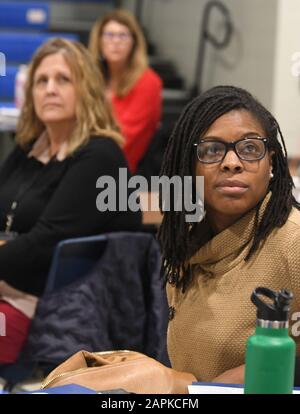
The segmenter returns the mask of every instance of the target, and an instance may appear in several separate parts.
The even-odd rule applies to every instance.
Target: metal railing
[[[207,43],[211,43],[216,49],[222,49],[226,47],[230,42],[233,31],[233,27],[229,11],[225,5],[219,1],[213,0],[207,3],[204,9],[200,34],[198,50],[195,73],[194,84],[191,91],[191,95],[195,96],[199,95],[202,91],[202,84],[203,72],[205,59],[205,52]],[[210,25],[210,21],[213,11],[217,9],[223,15],[224,19],[225,32],[222,39],[217,38],[209,29]]]

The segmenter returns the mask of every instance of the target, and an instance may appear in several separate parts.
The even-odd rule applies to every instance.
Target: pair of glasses
[[[234,142],[227,142],[219,140],[212,139],[204,140],[200,140],[198,143],[192,144],[196,147],[198,160],[202,163],[208,163],[206,164],[222,162],[227,154],[228,150],[233,150],[238,157],[242,160],[247,161],[254,161],[262,159],[266,155],[267,143],[268,139],[261,137],[245,137]]]
[[[111,42],[115,38],[121,42],[125,43],[126,42],[132,37],[130,33],[124,32],[118,32],[104,31],[102,34],[102,38],[107,41]]]

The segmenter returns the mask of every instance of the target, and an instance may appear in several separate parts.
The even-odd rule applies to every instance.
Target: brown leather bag
[[[140,394],[184,394],[188,392],[187,386],[197,379],[191,374],[179,372],[165,366],[153,359],[141,353],[126,350],[124,351],[113,351],[93,353],[85,351],[78,352],[56,368],[49,374],[42,384],[42,388],[48,388],[60,386],[68,384],[76,384],[84,386],[97,391],[102,391],[114,389],[123,389],[129,392]]]

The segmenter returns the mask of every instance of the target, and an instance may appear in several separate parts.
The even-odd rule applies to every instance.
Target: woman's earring
[[[270,180],[273,179],[274,175],[272,171],[270,171]]]

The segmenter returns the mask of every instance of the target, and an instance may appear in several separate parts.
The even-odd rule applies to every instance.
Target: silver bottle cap
[[[256,325],[259,327],[273,329],[277,329],[288,328],[289,326],[289,322],[287,321],[272,321],[261,319],[257,319],[257,321]]]

